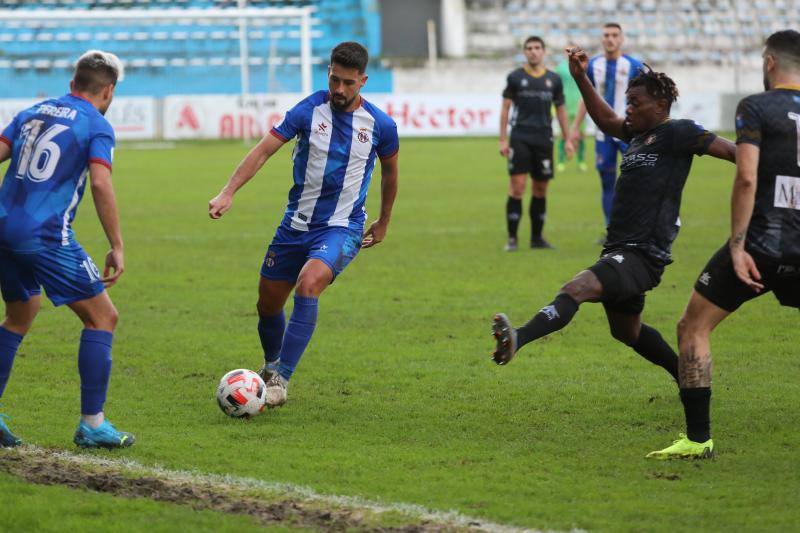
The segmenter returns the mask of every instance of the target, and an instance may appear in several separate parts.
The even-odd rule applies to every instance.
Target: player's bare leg
[[[711,383],[712,365],[710,346],[710,334],[716,326],[731,313],[720,308],[695,291],[693,291],[684,313],[679,321],[677,329],[680,356],[679,372],[681,389],[710,387]]]
[[[26,301],[20,301],[6,302],[5,313],[5,318],[0,328],[0,398],[2,397],[12,369],[13,363],[18,347],[29,330],[40,308],[41,298],[38,294],[31,297]],[[12,433],[5,422],[6,416],[0,412],[0,447],[14,447],[22,444],[22,440]]]
[[[106,291],[105,291],[93,297],[68,304],[68,306],[78,317],[83,323],[85,328],[95,330],[99,330],[113,333],[119,318],[118,313]]]
[[[258,373],[266,384],[277,372],[278,359],[282,344],[285,331],[285,316],[283,310],[286,302],[296,283],[283,280],[271,280],[262,276],[259,282],[257,310],[259,316],[258,331],[264,354],[264,362]]]
[[[522,199],[524,195],[527,178],[527,174],[511,174],[509,184],[509,195],[506,208],[508,236],[508,240],[504,250],[509,251],[516,251],[518,248],[518,239],[517,234],[520,221],[522,217]]]
[[[630,347],[640,355],[652,363],[665,369],[677,383],[678,379],[678,356],[657,330],[646,324],[641,323],[641,314],[634,315],[617,312],[606,308],[606,313],[611,333],[614,338]]]
[[[588,301],[597,302],[602,296],[602,286],[596,275],[587,269],[579,273],[569,282],[563,286],[553,301],[548,305],[544,307],[525,325],[515,330],[506,316],[502,313],[496,314],[493,321],[492,332],[496,342],[496,346],[492,356],[493,360],[499,365],[507,364],[521,347],[530,342],[563,328],[571,321],[581,304]]]
[[[41,304],[41,295],[35,295],[30,297],[27,301],[22,301],[6,302],[5,307],[5,318],[1,326],[7,330],[22,336],[26,335],[39,311]]]
[[[317,318],[318,300],[323,291],[330,285],[334,278],[334,274],[330,267],[322,261],[317,259],[310,259],[304,265],[299,274],[295,288],[294,308],[285,333],[276,371],[266,383],[267,406],[274,407],[283,405],[287,398],[287,390],[288,382],[309,342],[314,330]]]
[[[530,246],[536,249],[552,249],[553,247],[548,241],[544,239],[542,234],[546,215],[546,198],[549,180],[539,180],[533,179],[532,196],[529,211],[532,228]]]
[[[710,335],[717,325],[731,313],[720,308],[694,290],[678,325],[678,338],[680,354],[679,369],[680,396],[684,409],[687,430],[673,445],[662,450],[652,452],[646,457],[660,459],[685,458],[697,459],[713,457],[714,444],[711,438],[710,423],[710,411],[712,364],[710,348]]]

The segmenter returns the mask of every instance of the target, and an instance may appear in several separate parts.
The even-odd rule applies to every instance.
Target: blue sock
[[[306,297],[294,295],[294,308],[285,333],[280,354],[280,362],[278,368],[278,372],[284,379],[289,380],[310,340],[316,324],[318,309],[318,298]]]
[[[0,326],[0,399],[2,396],[10,375],[16,353],[23,337]]]
[[[269,316],[259,315],[258,331],[266,362],[271,363],[277,360],[280,353],[286,326],[285,315],[282,309],[277,315]]]
[[[600,171],[600,175],[602,184],[602,206],[606,223],[607,226],[610,222],[610,218],[614,195],[614,190],[616,178],[616,169],[609,170],[604,170]]]
[[[113,339],[113,334],[109,332],[100,330],[84,329],[81,336],[78,360],[78,364],[81,381],[81,415],[93,415],[101,412],[105,403],[112,363],[111,350]]]

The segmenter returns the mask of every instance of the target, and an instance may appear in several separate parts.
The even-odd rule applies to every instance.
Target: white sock
[[[82,421],[86,423],[90,428],[95,429],[101,425],[104,421],[104,414],[105,413],[101,412],[93,415],[82,414],[81,417]]]

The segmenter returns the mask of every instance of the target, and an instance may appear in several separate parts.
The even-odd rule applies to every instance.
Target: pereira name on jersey
[[[73,239],[72,222],[84,192],[89,163],[94,162],[111,167],[115,139],[112,127],[91,103],[77,96],[66,95],[60,98],[43,101],[17,114],[0,136],[0,140],[12,148],[12,158],[0,188],[0,248],[19,253],[34,253],[45,249],[69,245]]]
[[[270,132],[283,141],[298,138],[292,155],[294,184],[289,193],[288,202],[282,225],[295,230],[306,231],[331,226],[339,226],[361,231],[366,219],[365,202],[376,158],[388,159],[399,151],[399,141],[395,122],[385,113],[362,98],[360,106],[351,113],[333,110],[329,102],[329,92],[323,89],[307,97],[286,113],[285,119]]]
[[[745,243],[749,252],[761,258],[800,266],[800,87],[774,89],[744,98],[738,105],[736,116],[737,144],[752,144],[760,148],[755,204]]]

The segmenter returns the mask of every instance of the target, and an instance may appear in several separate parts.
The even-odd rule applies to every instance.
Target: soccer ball
[[[247,369],[236,369],[225,374],[221,379],[216,392],[217,401],[220,408],[226,415],[233,417],[253,417],[264,410],[266,399],[266,388],[262,379],[257,373]]]

